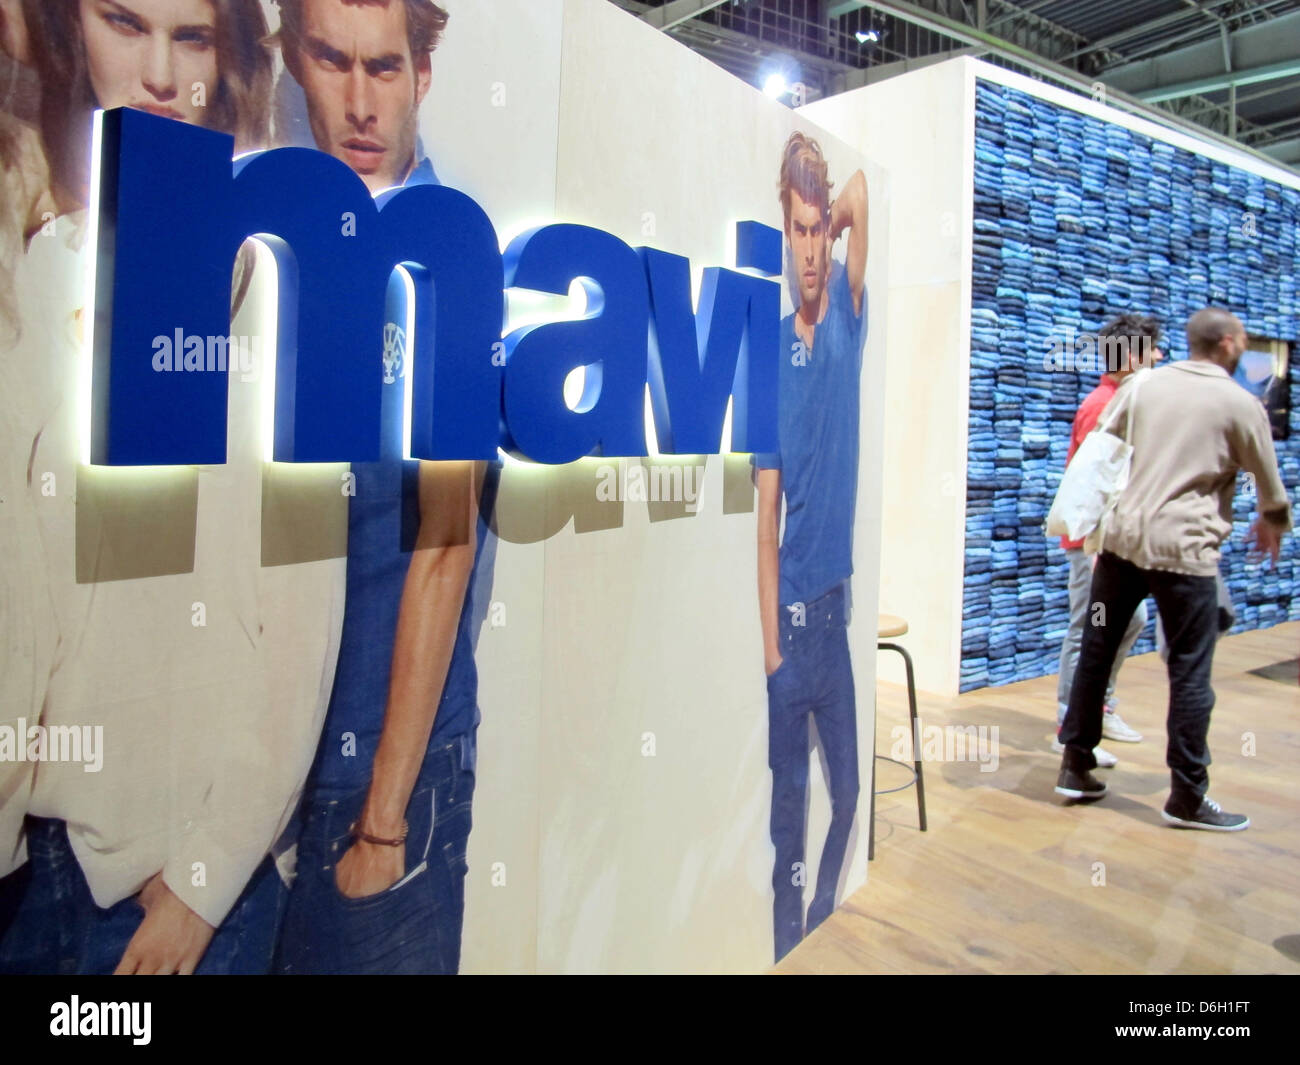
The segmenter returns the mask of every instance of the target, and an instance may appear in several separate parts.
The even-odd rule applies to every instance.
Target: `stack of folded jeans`
[[[1068,619],[1067,566],[1060,542],[1043,537],[1041,528],[1064,469],[1075,412],[1105,367],[1079,343],[1112,314],[1125,309],[1156,314],[1167,324],[1163,347],[1172,358],[1187,357],[1181,325],[1199,307],[1216,302],[1240,313],[1252,334],[1300,340],[1300,191],[1004,86],[980,81],[976,98],[976,119],[966,576],[963,600],[962,691],[1052,673]],[[1253,518],[1253,500],[1239,494],[1234,509],[1234,539],[1225,547],[1222,570],[1239,613],[1238,629],[1300,619],[1300,547],[1288,536],[1275,569],[1248,562],[1240,541]],[[1278,460],[1289,489],[1300,485],[1300,354],[1293,353],[1291,441],[1278,443]],[[1152,624],[1137,645],[1140,652],[1152,646]]]

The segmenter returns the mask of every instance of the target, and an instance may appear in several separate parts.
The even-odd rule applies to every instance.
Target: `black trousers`
[[[1092,770],[1097,766],[1092,750],[1102,739],[1103,704],[1111,668],[1126,628],[1139,603],[1149,594],[1155,598],[1168,641],[1169,694],[1166,759],[1172,778],[1169,809],[1176,814],[1190,814],[1198,808],[1208,786],[1208,727],[1215,698],[1210,682],[1217,627],[1218,598],[1215,579],[1141,568],[1105,551],[1098,558],[1093,575],[1088,621],[1084,630],[1081,653],[1060,738],[1065,748],[1065,764],[1074,770]]]

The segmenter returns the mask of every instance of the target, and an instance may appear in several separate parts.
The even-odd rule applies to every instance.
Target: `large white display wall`
[[[472,591],[479,734],[460,968],[465,972],[758,972],[774,962],[768,701],[758,600],[756,491],[750,455],[665,456],[652,454],[543,466],[504,456],[489,536]],[[106,725],[105,773],[46,762],[0,765],[0,814],[8,872],[23,863],[23,815],[57,816],[62,795],[128,825],[144,803],[179,817],[180,791],[206,802],[244,788],[241,818],[257,806],[283,872],[293,869],[294,809],[329,700],[346,602],[349,467],[266,463],[261,413],[271,382],[255,373],[231,379],[229,464],[161,471],[84,466],[75,385],[86,313],[84,274],[90,255],[84,210],[53,213],[14,261],[18,337],[0,351],[5,378],[4,521],[20,550],[2,568],[6,606],[3,721],[63,720]],[[442,183],[467,192],[487,212],[503,247],[520,232],[557,222],[598,228],[629,244],[689,257],[696,293],[705,267],[735,266],[737,221],[784,228],[778,185],[785,145],[796,130],[819,142],[837,196],[864,174],[868,331],[860,378],[860,442],[853,549],[851,648],[861,790],[834,896],[838,902],[865,882],[884,464],[890,210],[886,170],[864,153],[603,0],[446,0],[449,17],[419,114],[419,147]],[[790,883],[810,901],[831,816],[824,740],[813,728],[809,740],[805,857]],[[276,142],[312,147],[324,137],[276,51]],[[262,250],[232,331],[274,336],[276,292],[272,259]],[[576,319],[593,312],[576,284],[568,298],[509,292],[510,325]],[[201,749],[192,743],[218,705],[248,724],[233,750],[215,725]],[[160,724],[145,750],[117,747],[115,723],[146,717]],[[174,766],[139,795],[131,758]],[[338,4],[336,15],[379,18],[388,6]],[[31,109],[12,117],[27,129],[17,143],[38,144]],[[272,726],[280,743],[271,759],[257,738]],[[791,290],[778,275],[783,317],[792,311]],[[319,737],[348,754],[349,733]],[[364,163],[374,144],[345,149]],[[245,782],[243,761],[267,771]],[[280,8],[263,4],[271,30]]]

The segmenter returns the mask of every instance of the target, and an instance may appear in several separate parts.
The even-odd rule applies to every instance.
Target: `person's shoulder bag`
[[[1093,553],[1099,548],[1104,535],[1105,525],[1128,481],[1133,450],[1131,443],[1137,394],[1149,369],[1137,373],[1122,397],[1118,395],[1107,417],[1082,442],[1066,468],[1046,520],[1045,535],[1064,536],[1073,541],[1085,540],[1084,550]],[[1123,409],[1130,411],[1124,437],[1115,436],[1112,430]]]

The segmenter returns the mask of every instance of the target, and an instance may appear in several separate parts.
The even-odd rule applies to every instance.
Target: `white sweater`
[[[39,438],[35,469],[56,474],[58,496],[38,500],[61,639],[46,698],[42,725],[103,726],[103,770],[90,774],[78,763],[45,761],[36,767],[30,812],[67,821],[71,844],[97,904],[106,907],[138,891],[160,869],[169,888],[210,925],[218,926],[292,815],[314,753],[331,687],[343,612],[345,559],[268,568],[261,565],[262,464],[258,430],[262,381],[246,382],[231,376],[229,465],[157,471],[78,468],[75,398],[72,387]],[[119,580],[123,565],[177,542],[194,544],[193,571]],[[254,292],[231,331],[238,336],[259,332],[260,303]],[[303,468],[294,474],[340,486],[342,466]],[[61,379],[72,385],[74,347],[49,353],[62,362]]]
[[[25,255],[20,243],[0,250],[15,255],[13,303],[20,313],[15,337],[0,320],[0,545],[0,731],[0,876],[7,875],[26,860],[20,833],[34,774],[34,764],[3,749],[4,738],[39,721],[58,636],[40,531],[41,506],[51,501],[41,490],[52,488],[36,468],[29,469],[34,441],[60,400],[55,370],[47,352],[72,349],[76,342],[75,322],[66,296],[48,283],[48,278],[75,273],[79,262],[73,228],[64,225],[56,236],[39,236]],[[7,281],[0,270],[0,286]]]

